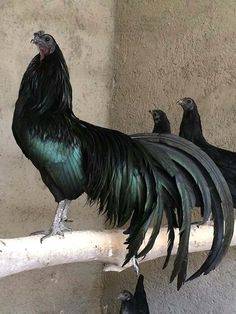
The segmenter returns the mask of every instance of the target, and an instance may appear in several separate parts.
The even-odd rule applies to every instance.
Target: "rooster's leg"
[[[65,222],[73,222],[73,221],[72,219],[68,219],[67,214],[68,216],[68,210],[70,206],[71,202],[71,200],[65,200],[65,204],[62,215],[62,221]]]
[[[44,239],[54,235],[64,235],[64,231],[71,231],[71,229],[65,226],[64,223],[67,219],[67,212],[71,201],[65,200],[59,202],[57,207],[56,214],[54,220],[54,221],[51,227],[47,232],[42,232],[45,234],[41,239],[40,238],[41,244]]]

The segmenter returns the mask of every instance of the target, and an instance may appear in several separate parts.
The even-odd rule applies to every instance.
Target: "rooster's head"
[[[56,42],[52,36],[48,34],[44,34],[46,33],[43,31],[39,31],[35,33],[34,34],[34,38],[30,41],[33,43],[38,47],[40,55],[40,59],[42,60],[47,56],[51,54],[55,51],[56,47]]]

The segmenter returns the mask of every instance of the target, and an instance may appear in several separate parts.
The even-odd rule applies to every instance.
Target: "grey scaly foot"
[[[54,220],[53,224],[49,231],[40,239],[41,244],[43,240],[51,236],[56,235],[60,235],[64,236],[64,231],[72,231],[64,225],[64,221],[66,217],[67,219],[67,213],[70,203],[70,201],[66,200],[62,200],[64,201],[59,202]]]
[[[65,226],[63,221],[60,221],[59,224],[55,224],[55,222],[50,229],[46,232],[43,233],[45,234],[40,240],[41,244],[45,239],[55,235],[59,235],[64,236],[64,232],[67,231],[71,231],[72,229]]]
[[[70,201],[66,199],[61,201],[58,204],[54,221],[51,228],[47,231],[38,231],[31,234],[32,235],[40,234],[44,234],[44,235],[40,240],[41,244],[44,239],[54,235],[64,235],[64,231],[71,231],[71,228],[66,227],[64,224],[66,221],[70,221],[67,218],[67,214],[69,207],[71,201]]]

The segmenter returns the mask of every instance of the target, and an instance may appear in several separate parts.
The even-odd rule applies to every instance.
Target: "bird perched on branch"
[[[182,119],[180,127],[180,131],[179,135],[184,138],[192,142],[201,148],[205,152],[206,152],[219,168],[228,184],[232,196],[234,208],[236,205],[236,153],[234,152],[219,148],[208,143],[204,137],[202,129],[201,120],[196,103],[193,99],[187,97],[182,99],[177,102],[184,110]]]
[[[202,266],[191,278],[207,273],[215,268],[226,252],[233,234],[233,213],[231,196],[224,178],[209,157],[193,144],[179,137],[171,135],[142,134],[130,136],[114,130],[95,126],[76,117],[72,110],[72,90],[67,66],[61,50],[53,37],[41,31],[35,33],[32,42],[39,48],[39,53],[32,60],[23,76],[15,109],[12,128],[15,139],[25,155],[40,172],[42,179],[53,195],[58,204],[53,224],[43,238],[57,234],[62,234],[66,230],[67,212],[71,201],[86,193],[90,202],[98,204],[99,212],[103,212],[110,223],[117,226],[122,226],[131,218],[129,235],[126,242],[128,251],[124,264],[134,256],[140,258],[150,251],[160,230],[166,197],[172,199],[181,213],[181,218],[179,246],[170,280],[178,276],[178,289],[185,282],[188,262],[188,249],[191,221],[191,211],[195,204],[195,195],[193,186],[198,186],[201,191],[202,201],[201,205],[204,210],[204,222],[209,217],[211,210],[214,217],[214,237],[211,250]],[[153,231],[145,246],[140,250],[141,246],[148,228],[153,223]]]
[[[121,305],[120,314],[149,314],[149,307],[147,302],[146,293],[144,287],[144,276],[140,273],[137,283],[134,295],[132,293],[127,290],[125,290],[121,292],[118,298],[119,299],[121,300]]]

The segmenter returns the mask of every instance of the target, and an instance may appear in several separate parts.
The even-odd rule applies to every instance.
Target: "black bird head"
[[[164,118],[166,118],[166,114],[161,110],[157,109],[159,110],[149,110],[149,114],[150,112],[152,116],[155,123],[156,123],[160,121]]]
[[[124,290],[119,294],[118,299],[122,301],[129,301],[133,299],[133,297],[132,293],[127,290]]]
[[[161,110],[158,109],[154,110],[149,110],[153,118],[154,122],[154,126],[153,133],[171,133],[171,129],[169,120],[168,119],[166,113]]]
[[[193,99],[189,97],[184,97],[186,98],[183,98],[177,101],[177,104],[182,106],[182,107],[184,111],[188,111],[193,110],[196,106],[196,105]]]
[[[40,59],[42,60],[47,56],[51,54],[55,51],[57,44],[54,38],[50,35],[45,33],[45,32],[41,30],[35,33],[34,34],[34,38],[30,41],[38,47],[40,55]]]

